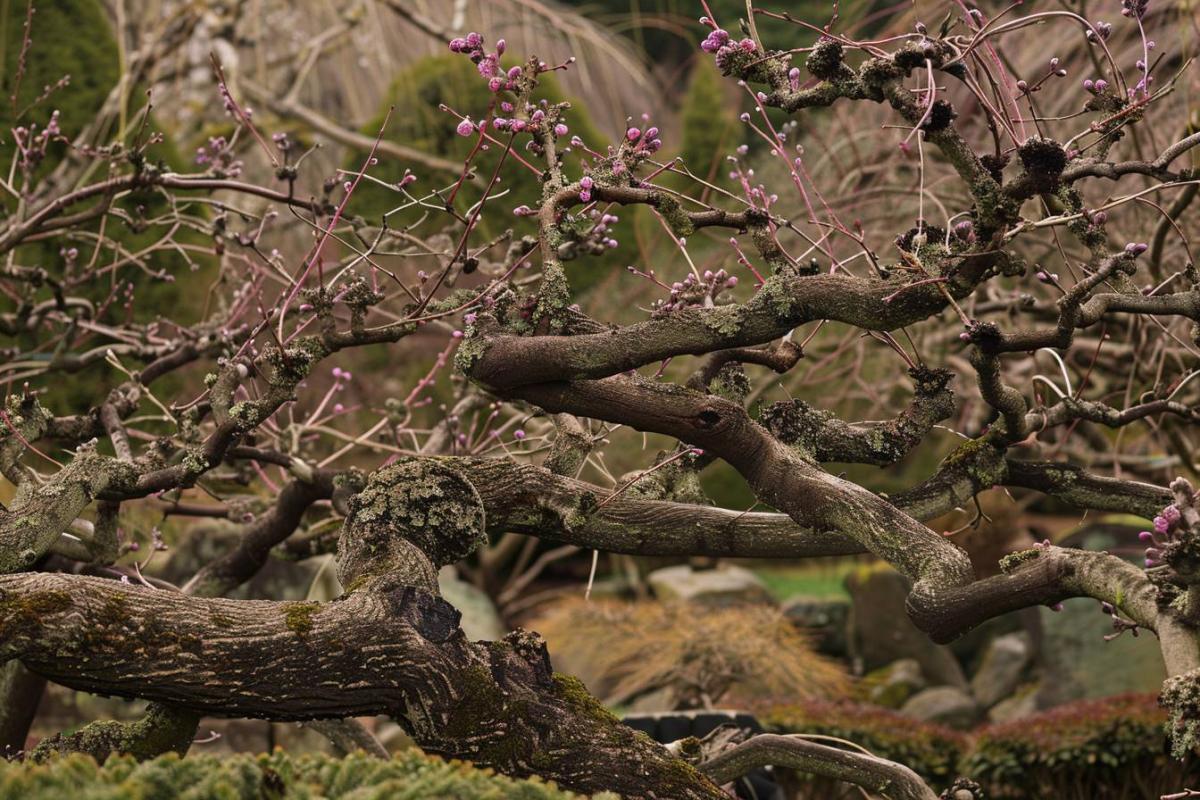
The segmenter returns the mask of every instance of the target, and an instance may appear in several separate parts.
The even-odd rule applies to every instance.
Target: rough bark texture
[[[377,472],[356,497],[339,542],[338,577],[352,592],[329,603],[250,601],[204,598],[96,578],[40,573],[0,576],[0,660],[18,659],[33,672],[71,688],[99,694],[149,699],[192,714],[297,721],[384,714],[395,717],[425,750],[490,766],[511,775],[542,775],[580,792],[613,791],[638,797],[717,798],[724,796],[711,782],[658,744],[612,717],[576,679],[554,673],[544,643],[534,634],[517,631],[501,642],[469,642],[459,627],[459,613],[437,595],[436,568],[464,557],[480,543],[484,528],[483,503],[473,485],[456,468],[436,462],[405,460]],[[126,736],[142,747],[174,747],[186,725],[186,715],[178,725],[161,725],[147,717],[144,727],[90,726],[69,739],[46,745],[99,753],[127,749]]]
[[[744,775],[756,768],[769,765],[796,770],[839,780],[856,785],[894,800],[937,800],[937,796],[915,772],[899,764],[873,756],[841,749],[806,740],[800,736],[762,734],[719,754],[704,764],[704,772],[716,782],[724,784]]]
[[[660,745],[618,722],[575,679],[554,673],[543,643],[535,635],[517,631],[501,642],[469,642],[458,626],[459,613],[438,597],[388,577],[377,578],[339,601],[315,603],[202,599],[94,578],[45,574],[0,576],[0,659],[17,658],[35,672],[67,687],[98,694],[151,699],[209,715],[292,721],[383,714],[394,716],[426,751],[473,761],[513,775],[540,775],[582,792],[609,790],[638,797],[721,798],[719,790]]]
[[[90,723],[69,734],[58,734],[41,741],[32,753],[34,760],[44,760],[56,754],[78,752],[92,756],[96,761],[102,763],[113,753],[129,754],[140,760],[149,759],[167,752],[186,754],[191,745],[201,716],[191,710],[182,710],[153,703],[143,717],[131,722],[101,720]]]

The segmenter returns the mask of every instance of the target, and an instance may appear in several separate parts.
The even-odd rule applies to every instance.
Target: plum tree
[[[81,691],[154,701],[137,723],[100,723],[45,742],[35,754],[187,751],[201,715],[286,720],[339,720],[386,713],[428,751],[473,761],[513,776],[540,775],[573,790],[642,797],[723,798],[722,785],[765,763],[814,772],[903,799],[937,796],[906,766],[798,737],[760,736],[714,754],[690,742],[668,749],[623,726],[573,678],[555,672],[541,638],[521,629],[496,642],[469,641],[439,590],[436,572],[513,533],[576,548],[632,555],[797,558],[870,552],[913,580],[905,612],[935,642],[948,642],[995,615],[1079,596],[1096,598],[1120,629],[1155,633],[1169,677],[1162,692],[1177,753],[1195,749],[1200,729],[1200,515],[1186,473],[1194,471],[1200,302],[1187,213],[1200,179],[1191,161],[1200,137],[1177,98],[1197,81],[1186,51],[1159,54],[1151,36],[1187,10],[1129,1],[1119,26],[1066,11],[950,7],[938,31],[919,22],[870,40],[759,8],[754,15],[793,25],[796,42],[761,42],[752,17],[736,35],[705,9],[701,50],[752,102],[742,121],[753,143],[730,154],[730,181],[717,186],[662,155],[665,123],[634,117],[610,145],[577,136],[569,104],[538,94],[545,75],[576,66],[518,54],[474,31],[448,41],[485,88],[479,108],[441,108],[446,127],[472,145],[463,164],[443,186],[403,169],[404,145],[347,126],[334,137],[361,149],[359,168],[307,176],[307,146],[248,107],[218,62],[213,96],[233,133],[208,140],[193,171],[176,171],[144,155],[156,136],[132,126],[108,143],[46,125],[15,128],[1,240],[2,332],[22,342],[5,350],[0,470],[15,489],[0,514],[0,660],[7,662],[2,731],[23,741],[30,687],[42,678]],[[953,538],[924,524],[999,486],[1067,506],[1153,517],[1144,569],[1114,555],[1042,544],[1006,557],[999,576],[980,578]],[[201,321],[123,296],[124,275],[140,263],[96,221],[128,219],[119,202],[136,191],[159,197],[161,211],[134,223],[161,231],[151,250],[187,269],[177,234],[200,229],[222,278],[192,304]],[[766,398],[770,385],[838,329],[875,348],[872,365],[905,399],[882,420],[844,419],[837,404]],[[276,552],[299,558],[332,555],[344,594],[331,602],[226,599]],[[142,571],[177,519],[216,516],[240,525],[238,541],[177,586]],[[807,137],[849,105],[860,131],[892,142],[824,186]],[[645,207],[676,256],[646,268],[612,263],[623,208]],[[632,478],[601,481],[596,458],[619,428],[660,436],[667,447]],[[83,413],[65,414],[46,401],[46,389],[95,364],[121,379]],[[882,493],[833,465],[887,467],[940,447],[944,458],[901,491]],[[766,512],[712,506],[700,478],[720,462],[736,470]],[[574,294],[567,269],[624,269],[644,300]],[[130,72],[149,77],[189,25],[177,19],[131,55]],[[404,214],[401,228],[355,214],[355,193],[368,182]],[[360,350],[379,366],[425,359],[411,384],[352,374]],[[1073,38],[1060,57],[1013,58],[1003,48],[1037,36]],[[255,86],[281,114],[303,117],[286,86]],[[535,225],[524,237],[497,223],[514,214]],[[53,145],[64,153],[49,172],[37,168]],[[1108,451],[1109,474],[1095,471],[1095,450]],[[365,738],[352,721],[328,729]],[[973,796],[966,779],[944,796]]]

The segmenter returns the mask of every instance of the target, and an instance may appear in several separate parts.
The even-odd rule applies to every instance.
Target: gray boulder
[[[865,674],[900,659],[911,658],[919,662],[923,673],[929,684],[957,686],[965,690],[968,684],[963,670],[949,648],[935,644],[911,622],[906,613],[906,600],[911,584],[906,578],[886,564],[860,568],[846,577],[846,587],[851,599],[851,617],[849,625],[849,646],[855,666]]]
[[[1100,605],[1095,599],[1075,598],[1064,602],[1062,611],[1055,612],[1045,607],[1039,608],[1043,632],[1041,665],[1048,679],[1040,699],[1045,707],[1080,699],[1091,699],[1129,692],[1159,692],[1165,674],[1161,652],[1154,635],[1143,632],[1136,639],[1128,632],[1108,642],[1103,637],[1113,632],[1111,619],[1100,610]]]
[[[971,690],[977,701],[985,708],[990,708],[1011,694],[1017,687],[1032,658],[1032,644],[1027,634],[1020,632],[997,637],[989,642],[983,654],[979,667],[971,681]]]
[[[974,698],[964,690],[953,686],[938,686],[921,691],[910,698],[900,709],[901,713],[928,722],[933,722],[960,729],[969,729],[982,718],[982,710]]]
[[[1014,693],[999,702],[988,711],[988,721],[997,723],[1007,722],[1031,716],[1037,713],[1042,709],[1038,699],[1042,689],[1041,684],[1036,682],[1023,685],[1017,688]]]
[[[468,639],[474,641],[482,640],[495,641],[504,637],[508,632],[491,600],[485,592],[459,578],[453,566],[449,564],[440,570],[438,576],[439,587],[442,597],[462,614],[461,626]]]
[[[752,572],[744,568],[731,565],[723,565],[713,569],[698,570],[689,565],[677,565],[656,570],[647,576],[647,580],[656,597],[663,601],[678,600],[704,603],[719,606],[754,603],[759,604],[772,604],[773,600],[762,581]]]

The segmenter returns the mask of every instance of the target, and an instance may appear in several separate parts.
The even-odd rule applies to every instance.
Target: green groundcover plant
[[[268,755],[192,756],[181,758],[174,753],[140,763],[129,757],[113,757],[100,766],[90,757],[76,754],[42,763],[0,762],[0,800],[59,800],[68,796],[78,800],[284,800],[527,800],[570,800],[582,797],[536,779],[513,780],[459,761],[445,761],[413,751],[402,752],[386,762],[359,753],[340,758],[321,755],[290,756],[280,750]],[[615,795],[595,795],[597,799],[615,800]]]

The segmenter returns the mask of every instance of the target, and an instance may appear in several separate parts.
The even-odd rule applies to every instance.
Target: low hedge
[[[1022,720],[986,726],[969,735],[908,718],[886,709],[853,703],[815,701],[760,710],[757,717],[772,732],[815,734],[850,741],[881,757],[905,763],[939,791],[960,774],[980,782],[992,800],[1142,800],[1200,785],[1200,758],[1194,753],[1182,762],[1171,758],[1163,729],[1166,718],[1152,694],[1129,694],[1065,705]],[[0,761],[0,800],[296,800],[581,800],[578,796],[536,779],[514,780],[459,762],[447,762],[413,750],[383,761],[360,755],[337,758],[314,754],[292,757],[281,751],[259,756],[163,756],[140,764],[127,757],[111,758],[100,767],[90,757],[74,755],[39,764]],[[836,782],[810,779],[801,781],[799,796],[830,800],[844,795]],[[592,800],[616,800],[615,795],[598,795]]]
[[[406,751],[385,762],[360,754],[339,758],[314,754],[292,757],[278,750],[271,754],[218,756],[202,755],[181,758],[173,753],[140,763],[128,757],[109,758],[101,767],[91,757],[75,754],[41,763],[0,761],[0,800],[249,800],[502,800],[578,800],[582,797],[536,779],[514,780],[462,763],[425,756],[417,751]],[[592,800],[616,800],[616,795],[597,795]]]
[[[991,798],[1055,797],[1064,800],[1140,800],[1182,790],[1187,785],[1195,788],[1200,778],[1200,759],[1194,753],[1182,762],[1171,757],[1165,734],[1166,711],[1159,708],[1154,694],[1126,694],[1106,698],[1075,702],[1024,719],[987,726],[974,734],[971,749],[960,765],[960,771],[985,785]]]
[[[1017,721],[987,725],[966,735],[877,707],[852,703],[815,702],[775,707],[757,712],[761,723],[772,732],[820,734],[850,741],[879,756],[908,765],[937,790],[943,789],[957,776],[966,776],[980,783],[992,800],[1141,800],[1200,786],[1200,756],[1193,754],[1183,761],[1171,758],[1165,732],[1166,715],[1153,694],[1129,694],[1071,703]],[[827,798],[843,797],[837,784],[808,780],[802,787],[801,796]]]

